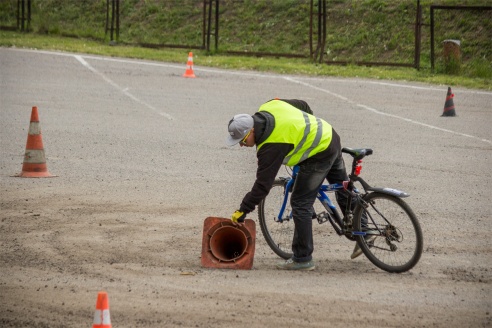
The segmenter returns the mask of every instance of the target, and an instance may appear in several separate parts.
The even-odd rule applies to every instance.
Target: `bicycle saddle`
[[[345,146],[342,150],[343,153],[346,153],[351,155],[356,160],[360,160],[366,156],[371,155],[373,152],[373,150],[368,148],[363,148],[357,149],[347,148]]]

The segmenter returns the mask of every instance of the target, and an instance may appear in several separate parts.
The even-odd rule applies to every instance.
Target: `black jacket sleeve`
[[[240,211],[247,213],[252,212],[260,202],[264,198],[267,196],[275,180],[277,174],[282,164],[283,160],[291,150],[293,146],[292,144],[274,143],[266,144],[257,152],[258,165],[255,182],[250,192],[246,194],[240,206]]]

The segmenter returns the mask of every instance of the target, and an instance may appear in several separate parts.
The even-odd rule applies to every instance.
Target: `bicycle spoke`
[[[366,201],[371,205],[365,208],[363,212],[368,219],[366,227],[362,221],[361,209],[359,210],[356,224],[356,228],[368,231],[378,231],[377,235],[373,233],[367,233],[371,236],[377,236],[371,244],[366,244],[362,236],[360,241],[364,243],[362,248],[369,260],[382,269],[391,272],[403,272],[412,268],[418,261],[421,255],[422,249],[422,233],[417,219],[407,204],[399,198],[384,194],[372,193],[367,196]]]

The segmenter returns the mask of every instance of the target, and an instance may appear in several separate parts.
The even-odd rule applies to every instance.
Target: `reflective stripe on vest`
[[[263,104],[258,111],[266,111],[275,117],[275,126],[272,132],[263,143],[257,146],[258,152],[264,144],[271,143],[285,143],[292,144],[295,146],[284,159],[283,164],[290,166],[294,166],[308,158],[326,149],[330,144],[332,137],[332,126],[325,121],[298,109],[285,102],[278,100],[273,100]]]

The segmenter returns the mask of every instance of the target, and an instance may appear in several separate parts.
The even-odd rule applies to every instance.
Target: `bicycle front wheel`
[[[283,216],[281,220],[278,219],[278,215],[285,196],[286,188],[286,181],[281,179],[276,179],[268,195],[258,204],[258,213],[261,230],[266,241],[269,246],[276,254],[282,258],[287,259],[291,258],[293,254],[291,248],[295,228],[291,213],[290,198],[287,202]]]
[[[356,208],[354,215],[354,227],[356,231],[365,231],[367,236],[357,236],[357,242],[368,259],[375,265],[381,269],[393,273],[398,273],[405,272],[413,268],[418,262],[421,256],[423,248],[423,236],[419,222],[416,216],[409,206],[401,198],[386,194],[377,192],[366,194],[363,199],[367,206],[365,209],[360,202]],[[363,217],[367,217],[367,227],[363,221]]]

